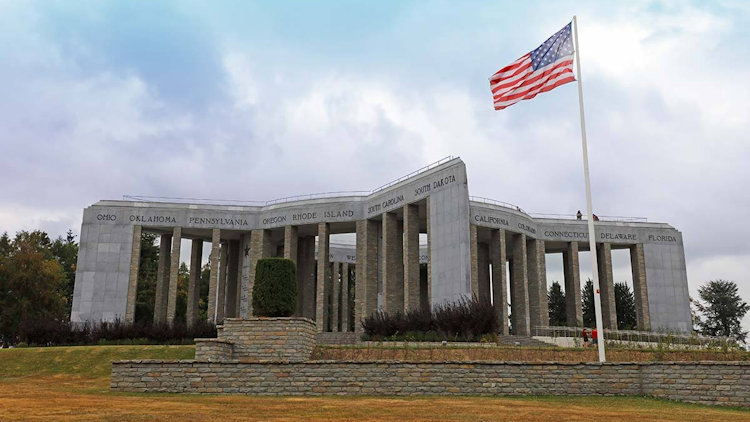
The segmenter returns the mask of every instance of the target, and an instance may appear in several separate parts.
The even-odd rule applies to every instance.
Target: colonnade
[[[300,235],[300,226],[289,226],[273,229],[259,229],[222,238],[222,230],[212,228],[207,320],[220,322],[229,317],[249,317],[253,315],[252,296],[257,260],[280,255],[296,262],[298,295],[296,315],[313,319],[321,331],[337,331],[362,330],[358,321],[380,309],[390,313],[410,310],[429,305],[430,280],[428,255],[427,296],[421,293],[420,283],[419,239],[420,229],[419,206],[407,205],[397,212],[387,212],[378,218],[356,221],[356,264],[314,258],[330,256],[331,222],[305,226],[305,235]],[[546,253],[562,253],[567,326],[582,326],[581,289],[578,242],[547,242],[519,233],[473,225],[470,229],[471,263],[471,292],[476,298],[493,302],[501,335],[509,335],[509,316],[516,335],[532,335],[533,327],[549,325],[547,298]],[[175,321],[182,228],[174,227],[172,233],[161,233],[153,322],[171,324]],[[617,328],[610,243],[596,243],[604,328]],[[638,329],[650,330],[643,249],[643,244],[629,245]],[[186,316],[187,325],[193,325],[199,318],[200,278],[204,239],[192,237]],[[133,322],[142,227],[134,226],[126,321]],[[283,237],[274,241],[272,230],[283,231]],[[427,231],[429,243],[429,218]]]
[[[297,236],[297,226],[286,226],[280,254],[271,239],[271,230],[254,230],[236,238],[222,239],[220,229],[212,229],[206,320],[219,323],[226,318],[252,316],[252,292],[257,261],[262,258],[280,256],[293,260],[297,265],[297,304],[296,315],[314,319],[325,331],[350,331],[354,316],[350,310],[353,299],[350,291],[357,265],[347,262],[328,262],[324,265],[318,265],[316,258],[316,236]],[[182,238],[182,228],[174,227],[171,233],[160,233],[153,321],[159,324],[173,324],[176,316],[177,289]],[[186,321],[189,327],[199,320],[200,287],[204,239],[192,237],[186,307]],[[134,323],[141,244],[142,226],[134,226],[127,306],[125,321]],[[319,227],[317,250],[318,256],[328,256],[329,235],[328,224],[322,222]]]
[[[546,253],[562,253],[564,282],[566,297],[566,325],[583,326],[578,242],[546,242],[523,234],[471,225],[472,294],[481,300],[490,300],[491,295],[502,336],[509,334],[508,302],[510,306],[510,321],[516,335],[528,336],[533,334],[533,327],[549,325],[547,292]],[[603,325],[605,329],[616,329],[617,325],[611,252],[612,243],[597,243],[598,272],[602,305]],[[630,251],[638,330],[650,330],[643,245],[639,243],[627,246]]]

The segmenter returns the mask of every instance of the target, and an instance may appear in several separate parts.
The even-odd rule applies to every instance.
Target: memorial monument
[[[298,268],[298,315],[314,321],[318,331],[361,330],[360,320],[377,310],[402,311],[472,296],[495,303],[502,333],[508,334],[508,307],[501,304],[509,303],[516,335],[530,335],[533,327],[548,325],[547,306],[546,254],[562,254],[568,305],[567,325],[582,326],[581,287],[578,254],[589,249],[586,222],[570,218],[543,218],[531,216],[518,207],[493,200],[470,197],[465,165],[458,157],[441,161],[363,195],[311,195],[253,205],[227,205],[141,200],[102,200],[84,210],[71,320],[75,322],[134,321],[141,234],[147,231],[161,236],[154,322],[172,323],[175,318],[177,283],[182,239],[191,240],[190,279],[186,314],[189,325],[198,319],[198,284],[204,242],[211,242],[208,320],[219,323],[229,318],[252,317],[252,293],[257,259],[278,256],[295,260]],[[691,320],[682,233],[666,223],[601,219],[595,223],[604,328],[616,328],[611,250],[629,249],[639,330],[690,331]],[[332,245],[330,235],[348,233],[356,237],[356,245]]]

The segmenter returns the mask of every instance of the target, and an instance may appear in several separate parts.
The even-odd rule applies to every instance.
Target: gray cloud
[[[326,39],[295,43],[293,36],[262,38],[279,30],[271,23],[243,30],[239,21],[223,32],[215,14],[159,8],[126,11],[106,5],[74,17],[69,9],[47,10],[6,4],[0,16],[1,34],[0,100],[0,165],[7,173],[0,183],[0,230],[13,231],[40,227],[55,235],[79,228],[81,209],[97,200],[131,194],[246,199],[264,199],[323,191],[368,190],[447,155],[460,155],[468,165],[471,194],[516,203],[528,211],[571,214],[585,207],[575,84],[570,84],[501,112],[492,111],[486,77],[544,40],[574,6],[565,4],[538,19],[538,25],[517,30],[503,12],[494,7],[460,10],[412,5],[338,46],[317,49]],[[692,291],[707,278],[734,278],[750,300],[750,284],[741,269],[748,263],[750,198],[745,191],[750,184],[747,101],[750,92],[746,40],[748,9],[729,9],[644,3],[605,7],[592,2],[581,16],[581,43],[594,201],[598,215],[642,216],[670,223],[683,232]],[[435,42],[426,42],[425,34],[435,33]],[[349,54],[357,46],[367,53]],[[273,18],[258,11],[258,20]]]

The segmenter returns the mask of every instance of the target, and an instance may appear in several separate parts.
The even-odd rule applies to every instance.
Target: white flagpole
[[[580,59],[580,52],[578,44],[577,18],[574,14],[573,21],[573,28],[577,74],[577,80],[580,113],[580,117],[582,141],[583,159],[587,206],[589,242],[591,256],[593,280],[594,300],[596,319],[596,327],[598,334],[598,353],[600,362],[606,362],[605,356],[603,323],[601,309],[600,289],[598,271],[595,232],[593,216],[592,198],[590,184],[587,143],[586,136],[581,72]]]

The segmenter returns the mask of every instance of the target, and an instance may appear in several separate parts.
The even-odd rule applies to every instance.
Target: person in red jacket
[[[592,332],[592,343],[595,345],[599,344],[598,343],[598,333],[596,329],[593,329]]]
[[[582,331],[583,344],[584,348],[588,347],[589,336],[588,335],[588,331],[585,327]]]

